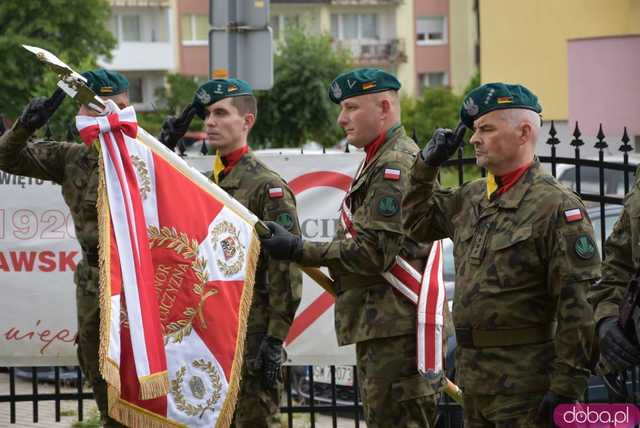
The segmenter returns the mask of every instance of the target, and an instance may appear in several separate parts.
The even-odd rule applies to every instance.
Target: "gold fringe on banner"
[[[169,386],[168,371],[164,371],[145,376],[142,376],[138,378],[140,386],[140,398],[143,400],[147,400],[167,395],[169,391]]]
[[[226,428],[230,426],[232,422],[240,386],[242,368],[243,364],[244,350],[249,313],[252,301],[256,269],[257,268],[260,251],[260,241],[254,231],[249,249],[246,269],[245,273],[253,273],[250,275],[245,275],[245,282],[240,304],[238,334],[237,338],[235,358],[232,364],[231,377],[230,381],[228,385],[227,394],[216,423],[216,428]]]
[[[188,428],[187,426],[170,420],[162,416],[123,400],[119,398],[119,392],[110,386],[108,387],[109,405],[109,416],[110,416],[126,426],[132,428]]]
[[[110,252],[111,223],[105,177],[104,164],[101,152],[97,146],[99,161],[99,177],[97,201],[98,225],[99,238],[98,242],[99,258],[99,303],[100,307],[99,360],[100,373],[107,383],[118,391],[121,390],[119,367],[117,363],[109,359],[109,346],[111,323],[111,313]]]

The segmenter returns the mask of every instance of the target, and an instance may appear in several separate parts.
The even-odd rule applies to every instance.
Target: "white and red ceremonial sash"
[[[137,123],[134,108],[130,106],[120,112],[112,101],[108,108],[109,114],[99,117],[77,116],[76,123],[82,139],[89,144],[99,138],[102,155],[112,221],[111,225],[120,257],[118,267],[121,271],[124,299],[127,303],[127,317],[131,330],[131,342],[141,398],[149,399],[164,395],[168,392],[167,368],[160,322],[160,317],[153,284],[153,271],[145,218],[136,173],[130,157],[125,139],[133,140],[137,134]]]
[[[443,266],[442,241],[435,241],[432,246],[427,261],[424,272],[419,272],[407,261],[400,256],[396,256],[395,263],[382,275],[391,286],[415,305],[417,312],[417,363],[418,371],[423,375],[431,379],[438,379],[443,373],[443,352],[442,345],[444,337],[444,304],[446,304],[446,291],[443,278]],[[358,230],[353,226],[352,216],[346,196],[342,204],[340,216],[342,224],[345,229],[347,238],[355,238]]]
[[[124,133],[123,145],[111,144],[118,149],[114,157],[106,137],[100,138],[101,160],[101,178],[98,201],[100,232],[101,303],[101,330],[100,369],[109,386],[109,414],[127,426],[142,427],[228,427],[231,422],[239,389],[246,326],[251,300],[254,276],[259,254],[259,241],[254,230],[257,217],[143,130],[139,129],[135,139]],[[146,337],[134,328],[135,303],[126,289],[127,274],[136,264],[133,251],[121,250],[117,227],[133,229],[125,216],[132,212],[138,218],[136,210],[128,209],[126,203],[138,196],[146,232],[129,239],[141,254],[140,243],[145,240],[150,258],[151,280],[154,300],[152,304],[159,320],[161,349],[156,352],[165,358],[168,393],[149,399],[143,398],[136,349]],[[124,192],[116,168],[128,162],[131,168],[121,168],[134,172],[133,180],[127,178]],[[102,134],[114,132],[105,125],[116,121],[108,116],[97,120]],[[122,124],[127,109],[118,112]],[[77,118],[78,125],[84,124],[85,119]]]

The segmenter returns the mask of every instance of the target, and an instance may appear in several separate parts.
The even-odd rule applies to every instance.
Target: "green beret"
[[[485,84],[471,91],[464,99],[460,112],[460,119],[469,129],[473,129],[473,124],[476,119],[494,110],[503,109],[527,109],[540,113],[542,109],[536,96],[524,86],[497,82]]]
[[[373,68],[361,68],[348,72],[344,73],[335,78],[329,89],[329,97],[331,101],[337,104],[346,99],[351,97],[390,90],[399,90],[401,85],[396,77],[382,70]]]
[[[221,100],[229,97],[233,97],[245,95],[252,95],[252,87],[246,82],[240,79],[231,78],[229,79],[217,79],[209,80],[198,88],[193,99],[193,105],[196,109],[200,117],[204,117],[204,111],[206,107]]]
[[[87,85],[99,96],[113,96],[124,92],[128,90],[128,80],[121,74],[115,71],[110,71],[102,69],[88,71],[80,74],[87,79]]]

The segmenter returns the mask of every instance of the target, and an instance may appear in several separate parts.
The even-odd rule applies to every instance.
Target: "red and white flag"
[[[417,320],[417,368],[420,373],[437,384],[443,375],[444,306],[447,302],[443,274],[442,241],[435,241],[432,245],[423,274],[422,274],[401,257],[397,256],[395,262],[383,276],[397,291],[403,295],[416,306]]]
[[[259,241],[254,230],[257,217],[137,126],[133,107],[120,110],[109,101],[109,114],[99,117],[78,117],[76,121],[83,140],[90,144],[98,138],[100,143],[101,163],[98,210],[100,228],[101,310],[100,370],[109,385],[109,414],[129,427],[227,427],[232,419],[238,392],[247,319],[251,302],[254,275],[259,253]]]

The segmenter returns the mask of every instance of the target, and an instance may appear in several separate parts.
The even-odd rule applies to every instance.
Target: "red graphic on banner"
[[[289,182],[290,187],[296,196],[306,190],[317,187],[330,187],[347,192],[352,181],[352,177],[343,173],[327,171],[316,171],[297,177]],[[289,345],[301,335],[321,316],[334,304],[335,300],[329,293],[324,292],[295,317],[285,344]]]

